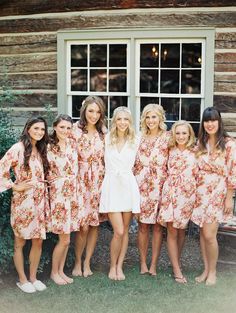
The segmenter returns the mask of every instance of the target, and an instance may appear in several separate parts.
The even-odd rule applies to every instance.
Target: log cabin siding
[[[224,113],[236,113],[236,8],[226,8],[233,5],[233,1],[208,1],[209,10],[205,10],[199,7],[195,11],[186,9],[180,5],[181,1],[165,1],[165,6],[171,10],[166,9],[162,12],[152,3],[156,1],[148,1],[153,10],[146,9],[142,10],[131,10],[132,4],[127,7],[129,10],[118,11],[114,10],[103,12],[92,10],[88,12],[78,12],[79,10],[70,9],[59,15],[54,13],[60,12],[60,5],[53,5],[54,11],[39,9],[36,15],[27,16],[22,14],[32,14],[36,11],[30,11],[28,6],[28,13],[18,10],[16,14],[16,2],[12,1],[11,14],[9,4],[5,3],[5,13],[1,13],[0,22],[0,84],[4,84],[5,74],[8,73],[8,86],[14,90],[22,93],[15,106],[16,110],[14,117],[16,123],[23,124],[25,118],[19,118],[21,107],[25,117],[33,111],[40,113],[45,103],[50,103],[56,110],[57,74],[57,52],[56,39],[58,30],[83,29],[90,29],[99,28],[108,30],[112,28],[147,27],[161,28],[178,27],[215,27],[215,68],[214,91],[214,105]],[[229,121],[228,115],[224,115],[228,129],[232,132],[236,132],[234,120],[235,116]],[[182,1],[189,7],[193,6],[193,1]],[[23,11],[31,1],[26,1],[24,5],[20,6]],[[128,3],[139,3],[143,1],[122,1]],[[99,9],[106,9],[99,1]],[[201,1],[194,1],[197,7]],[[51,14],[43,14],[41,13],[54,12]],[[16,15],[13,17],[3,15]],[[174,7],[179,8],[173,11]],[[117,5],[116,9],[121,9]],[[109,3],[119,1],[110,1]],[[69,11],[77,11],[72,13]]]

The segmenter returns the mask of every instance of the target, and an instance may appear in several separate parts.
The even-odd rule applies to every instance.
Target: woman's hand
[[[21,192],[26,191],[32,188],[33,188],[34,184],[33,185],[32,181],[28,180],[21,182],[17,184],[14,184],[12,188],[14,190],[12,191]]]
[[[224,209],[224,213],[228,214],[232,213],[233,209],[233,198],[231,197],[226,197],[225,202]]]

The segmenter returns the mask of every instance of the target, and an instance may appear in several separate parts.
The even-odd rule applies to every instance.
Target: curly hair
[[[118,107],[114,110],[112,119],[111,120],[110,139],[110,144],[113,145],[117,144],[118,138],[118,133],[116,123],[119,113],[122,112],[126,113],[128,117],[129,121],[129,125],[126,131],[125,132],[125,136],[126,138],[130,144],[134,144],[135,140],[135,132],[133,124],[131,112],[128,108],[124,106],[119,106],[121,107]]]
[[[53,122],[53,127],[55,127],[62,121],[66,121],[71,123],[72,126],[73,122],[72,118],[68,115],[64,114],[61,114],[57,116]],[[57,137],[56,131],[53,129],[52,133],[49,136],[49,143],[56,148],[57,148],[58,152],[60,149],[58,145],[57,145],[59,141]]]
[[[98,107],[100,112],[100,116],[99,119],[95,125],[96,129],[100,135],[104,135],[105,129],[106,131],[105,118],[105,106],[103,101],[100,97],[96,96],[89,96],[85,98],[86,99],[82,102],[82,106],[80,112],[80,119],[78,123],[78,127],[84,132],[87,132],[87,128],[86,111],[89,105],[95,103]]]
[[[159,119],[159,130],[164,131],[168,128],[167,127],[165,123],[165,112],[162,106],[158,104],[151,103],[147,105],[146,105],[143,110],[141,116],[141,130],[144,135],[148,135],[150,132],[149,128],[147,126],[146,122],[146,118],[147,114],[151,111],[153,111],[158,115]]]
[[[33,125],[36,123],[44,123],[45,129],[45,133],[42,139],[36,142],[36,147],[41,158],[43,165],[45,177],[47,176],[49,169],[49,163],[47,157],[47,145],[49,141],[48,132],[47,122],[46,121],[43,117],[39,116],[40,117],[33,117],[28,119],[25,125],[20,137],[20,141],[23,143],[24,149],[24,166],[27,171],[29,170],[29,161],[32,151],[32,147],[31,138],[28,132],[28,131],[31,127]]]
[[[196,140],[194,132],[192,127],[191,124],[184,120],[180,120],[176,122],[172,125],[171,132],[171,138],[169,142],[169,148],[172,148],[177,146],[176,137],[176,128],[179,126],[186,126],[188,129],[189,133],[189,137],[188,141],[186,145],[186,148],[190,149],[194,147]]]

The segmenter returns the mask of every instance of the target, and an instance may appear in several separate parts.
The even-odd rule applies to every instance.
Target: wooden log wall
[[[14,108],[15,124],[22,124],[28,115],[33,112],[37,113],[44,110],[44,105],[49,103],[57,110],[57,44],[56,39],[58,30],[106,28],[152,27],[156,28],[191,27],[215,27],[216,31],[215,44],[215,68],[214,105],[222,111],[229,131],[236,133],[236,10],[235,1],[207,1],[203,0],[147,1],[129,0],[125,1],[66,1],[66,7],[64,1],[26,0],[22,3],[16,0],[4,1],[0,5],[0,86],[5,86],[7,76],[7,84],[13,91],[21,94]]]

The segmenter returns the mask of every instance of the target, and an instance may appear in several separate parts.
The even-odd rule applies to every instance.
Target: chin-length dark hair
[[[62,121],[66,121],[71,123],[72,126],[73,122],[72,118],[68,115],[64,114],[61,114],[57,116],[53,122],[53,125],[51,126],[55,127]],[[49,137],[49,142],[52,146],[56,147],[59,141],[55,130],[53,128],[53,130]],[[58,150],[60,150],[59,147],[58,145]]]
[[[220,150],[223,152],[225,149],[225,138],[229,136],[225,130],[220,112],[214,107],[209,107],[204,110],[201,121],[198,138],[199,152],[205,152],[207,149],[207,144],[209,137],[208,133],[205,130],[204,126],[204,122],[206,122],[210,120],[217,120],[219,125],[218,131],[217,132],[215,136],[216,136],[216,149]]]
[[[28,119],[21,134],[20,139],[24,146],[24,166],[27,171],[29,170],[29,161],[32,151],[32,145],[31,138],[28,132],[28,131],[31,127],[33,125],[36,123],[44,123],[45,129],[45,133],[42,139],[41,140],[36,142],[36,147],[41,158],[43,165],[45,178],[47,174],[49,169],[49,163],[47,157],[47,146],[49,138],[48,137],[48,130],[47,123],[44,118],[40,117],[33,117]]]
[[[87,128],[86,111],[87,109],[90,104],[96,103],[100,111],[100,117],[98,121],[95,126],[99,134],[102,135],[106,132],[105,119],[105,106],[103,101],[100,97],[96,96],[89,96],[85,98],[86,99],[82,102],[82,106],[80,112],[80,119],[78,125],[78,127],[82,129],[83,132],[87,132],[86,126]]]

